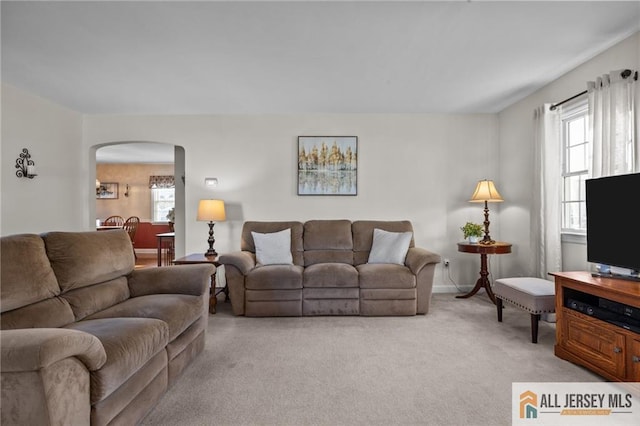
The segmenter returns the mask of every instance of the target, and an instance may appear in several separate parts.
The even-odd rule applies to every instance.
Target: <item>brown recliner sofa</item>
[[[430,305],[435,267],[441,260],[439,255],[422,248],[415,247],[412,224],[408,221],[381,221],[311,220],[304,223],[295,221],[278,222],[250,221],[244,223],[241,236],[241,250],[219,256],[219,262],[224,265],[229,294],[234,314],[252,316],[365,315],[371,316],[427,314]],[[396,233],[411,232],[411,239],[403,263],[368,263],[375,229]],[[256,256],[256,246],[252,232],[264,234],[274,233],[289,229],[291,237],[291,264],[258,264]]]
[[[138,423],[152,408],[181,373],[204,347],[208,316],[208,301],[210,277],[216,269],[211,265],[191,265],[136,269],[131,242],[126,232],[118,230],[95,232],[59,232],[13,235],[0,238],[1,274],[0,290],[1,324],[1,424],[6,425],[130,425]]]

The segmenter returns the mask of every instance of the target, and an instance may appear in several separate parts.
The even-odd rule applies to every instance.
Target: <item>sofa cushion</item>
[[[57,296],[61,291],[46,253],[44,242],[40,236],[33,234],[20,234],[0,238],[0,280],[2,284],[0,288],[1,312],[8,311]]]
[[[397,289],[407,289],[416,287],[416,276],[405,266],[394,264],[363,264],[356,267],[359,273],[359,285],[361,289],[368,288]]]
[[[354,221],[352,227],[354,246],[354,264],[357,265],[367,263],[373,242],[373,235],[375,227],[389,232],[413,232],[411,221]],[[412,237],[409,247],[414,247],[414,240]]]
[[[102,400],[117,389],[158,353],[164,350],[169,341],[169,330],[167,324],[163,321],[147,318],[111,318],[107,319],[83,320],[70,325],[65,328],[83,331],[95,336],[101,341],[107,356],[107,361],[99,370],[90,372],[90,400],[92,404]]]
[[[291,252],[294,264],[302,266],[304,264],[303,255],[303,226],[301,222],[292,221],[278,222],[247,221],[243,225],[241,240],[241,250],[256,253],[255,246],[251,232],[266,233],[270,233],[284,230],[290,227],[291,231]]]
[[[358,287],[358,271],[351,265],[340,263],[320,263],[309,266],[304,269],[303,278],[303,288],[311,287],[315,288],[320,287]]]
[[[369,254],[368,263],[392,263],[404,265],[406,256],[412,237],[412,232],[390,232],[375,228],[373,236],[372,248]]]
[[[353,264],[353,243],[351,227],[351,222],[348,220],[311,220],[304,223],[304,252],[305,266],[309,266],[317,263],[328,263],[333,262]]]
[[[311,220],[304,223],[304,250],[353,250],[353,243],[351,227],[351,221],[347,220]]]
[[[294,289],[301,289],[303,280],[303,267],[295,265],[267,265],[254,268],[246,277],[245,284],[245,289],[258,290]]]
[[[256,260],[259,265],[286,264],[293,264],[293,258],[291,252],[291,228],[280,231],[271,233],[265,233],[251,232],[256,251]]]
[[[126,300],[130,297],[130,293],[128,283],[126,277],[119,277],[114,280],[72,290],[65,293],[61,297],[69,303],[74,313],[76,320],[81,320],[94,313],[108,308]]]
[[[173,340],[203,315],[203,298],[198,296],[175,294],[158,294],[143,296],[132,298],[102,311],[95,313],[86,319],[97,319],[121,317],[133,317],[152,318],[161,320],[167,324],[169,332],[169,339]]]
[[[35,328],[44,328],[61,327],[73,323],[75,320],[72,310],[67,301],[59,297],[54,297],[10,311],[1,313],[0,322],[3,330],[8,329]]]
[[[109,281],[129,274],[134,270],[135,262],[131,241],[126,231],[121,230],[113,231],[71,232],[50,232],[42,235],[50,262],[61,289],[63,293],[72,289]]]

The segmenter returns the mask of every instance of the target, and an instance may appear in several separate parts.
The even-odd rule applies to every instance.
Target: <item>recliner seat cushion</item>
[[[303,267],[295,265],[266,265],[257,267],[246,276],[246,289],[251,290],[266,290],[289,289],[301,289],[303,280]]]
[[[382,289],[408,289],[416,287],[416,277],[411,272],[408,267],[395,264],[361,264],[356,267],[359,274],[359,284],[360,288],[365,289],[377,288]]]
[[[349,287],[358,287],[358,271],[351,265],[340,263],[320,263],[309,266],[304,270],[303,277],[303,287],[308,288],[323,288],[328,287],[332,288]]]
[[[117,389],[159,352],[164,350],[169,341],[169,330],[167,325],[164,321],[148,318],[110,318],[108,319],[84,320],[70,325],[65,328],[83,331],[96,336],[101,342],[104,347],[107,357],[106,363],[99,370],[90,372],[90,400],[92,404],[102,400]]]
[[[169,332],[169,340],[173,340],[202,316],[203,308],[203,298],[199,296],[184,295],[178,294],[156,294],[132,298],[112,307],[99,312],[86,319],[94,319],[124,317],[129,317],[152,318],[161,320],[167,324]]]

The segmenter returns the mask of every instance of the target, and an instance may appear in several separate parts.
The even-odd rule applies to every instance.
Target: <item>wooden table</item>
[[[123,229],[123,227],[122,226],[114,225],[100,225],[96,227],[96,230],[99,231],[112,230]]]
[[[503,242],[496,242],[493,244],[487,245],[476,243],[478,244],[473,244],[465,242],[458,243],[458,251],[460,252],[481,254],[481,262],[480,277],[477,281],[473,289],[468,294],[456,296],[458,298],[467,298],[472,296],[478,292],[481,288],[485,288],[487,294],[494,304],[496,303],[495,296],[491,288],[490,282],[488,278],[489,272],[488,270],[487,255],[492,254],[504,254],[511,253],[512,244]]]
[[[220,264],[217,260],[217,256],[206,256],[203,254],[198,253],[196,254],[191,254],[174,260],[173,264],[177,265],[196,264],[203,264],[207,263],[212,264],[217,268]],[[216,292],[215,281],[215,270],[214,273],[211,277],[209,307],[209,314],[216,314],[217,296],[220,292],[225,292],[225,301],[229,301],[228,290],[226,286],[222,289]]]
[[[170,265],[173,263],[174,244],[175,236],[175,232],[164,233],[156,234],[157,242],[157,266]],[[165,249],[163,252],[163,248]]]

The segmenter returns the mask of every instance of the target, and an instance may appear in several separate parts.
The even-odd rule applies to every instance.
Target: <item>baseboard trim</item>
[[[457,286],[460,288],[459,289],[454,286],[455,285],[449,284],[450,285],[444,284],[440,284],[442,285],[434,285],[433,289],[433,293],[460,293],[461,291],[466,293],[467,292],[472,290],[473,286],[471,285],[461,286]]]
[[[150,254],[157,255],[157,249],[147,248],[136,248],[135,250],[136,254]]]

